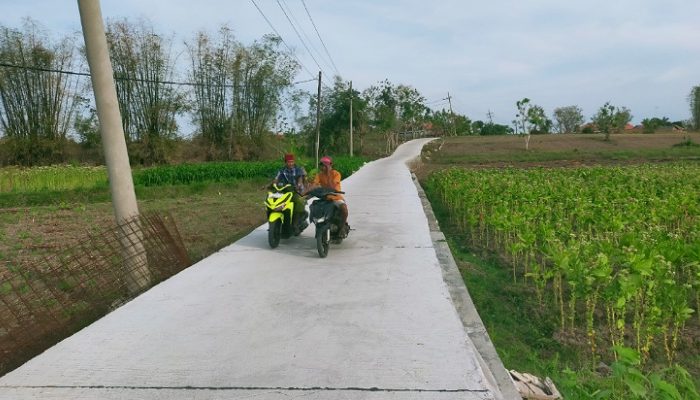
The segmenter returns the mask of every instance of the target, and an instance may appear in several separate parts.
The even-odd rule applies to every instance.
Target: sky
[[[432,109],[449,109],[448,94],[454,111],[470,118],[510,125],[516,114],[515,102],[526,97],[534,104],[542,106],[551,119],[555,108],[577,105],[588,121],[605,102],[632,110],[633,123],[640,124],[643,118],[666,117],[673,121],[690,119],[688,96],[693,87],[700,85],[700,0],[481,0],[302,0],[101,0],[103,19],[149,20],[160,34],[171,35],[177,48],[199,31],[214,33],[226,23],[240,42],[249,44],[267,34],[277,32],[303,65],[296,81],[312,79],[321,69],[328,85],[336,73],[361,91],[386,79],[395,85],[402,84],[417,88]],[[0,0],[0,25],[20,28],[23,18],[30,17],[53,35],[81,33],[77,0]],[[298,83],[299,88],[315,93],[315,83]]]

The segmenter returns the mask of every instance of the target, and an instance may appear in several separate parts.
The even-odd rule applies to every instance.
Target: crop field
[[[197,184],[266,178],[271,179],[282,165],[276,161],[262,161],[258,162],[218,162],[161,166],[133,170],[133,180],[135,186],[147,187]],[[96,167],[60,165],[55,166],[28,168],[7,167],[0,169],[0,194],[18,194],[54,193],[73,190],[100,189],[108,188],[107,169],[103,166]],[[348,176],[361,167],[365,160],[360,157],[337,157],[334,161],[334,166],[344,176]],[[311,161],[300,161],[300,165],[312,165]],[[315,173],[316,169],[307,167],[308,172]],[[0,196],[0,206],[4,205]]]
[[[675,360],[683,330],[691,318],[699,319],[700,299],[700,165],[674,164],[615,167],[586,167],[567,169],[491,169],[479,170],[452,169],[434,174],[428,184],[473,246],[481,245],[504,256],[512,266],[512,280],[524,279],[532,285],[539,301],[553,303],[559,311],[559,328],[567,333],[585,332],[591,354],[597,354],[601,342],[634,347],[646,359],[652,351],[663,352],[669,364]]]
[[[30,193],[101,187],[107,187],[108,183],[106,167],[66,166],[48,166],[46,167],[25,168],[11,167],[0,168],[0,193]]]

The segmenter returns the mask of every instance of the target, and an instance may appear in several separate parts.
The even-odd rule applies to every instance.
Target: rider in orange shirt
[[[336,191],[341,191],[341,173],[333,169],[332,164],[332,159],[326,155],[320,159],[320,172],[315,177],[310,186],[312,187],[319,186],[335,190]],[[342,195],[338,194],[339,195],[329,195],[328,197],[333,200],[335,204],[341,212],[342,224],[342,237],[346,237],[350,226],[347,224],[348,212],[347,205]]]

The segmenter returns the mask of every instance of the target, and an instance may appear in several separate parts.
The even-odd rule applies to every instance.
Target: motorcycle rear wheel
[[[281,236],[282,221],[279,219],[273,222],[270,222],[268,232],[268,242],[271,248],[276,248],[279,244]]]
[[[316,235],[317,247],[318,253],[321,258],[325,258],[327,256],[330,244],[330,230],[326,228],[322,234]]]

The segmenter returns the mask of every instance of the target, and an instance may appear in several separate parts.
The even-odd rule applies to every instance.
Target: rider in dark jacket
[[[305,211],[306,200],[299,194],[304,191],[304,188],[306,176],[306,172],[303,167],[296,166],[295,162],[295,158],[293,154],[286,154],[284,158],[285,166],[279,170],[273,181],[273,184],[291,184],[295,189],[292,196],[294,204],[294,208],[293,223],[296,224],[299,217],[303,218]]]

